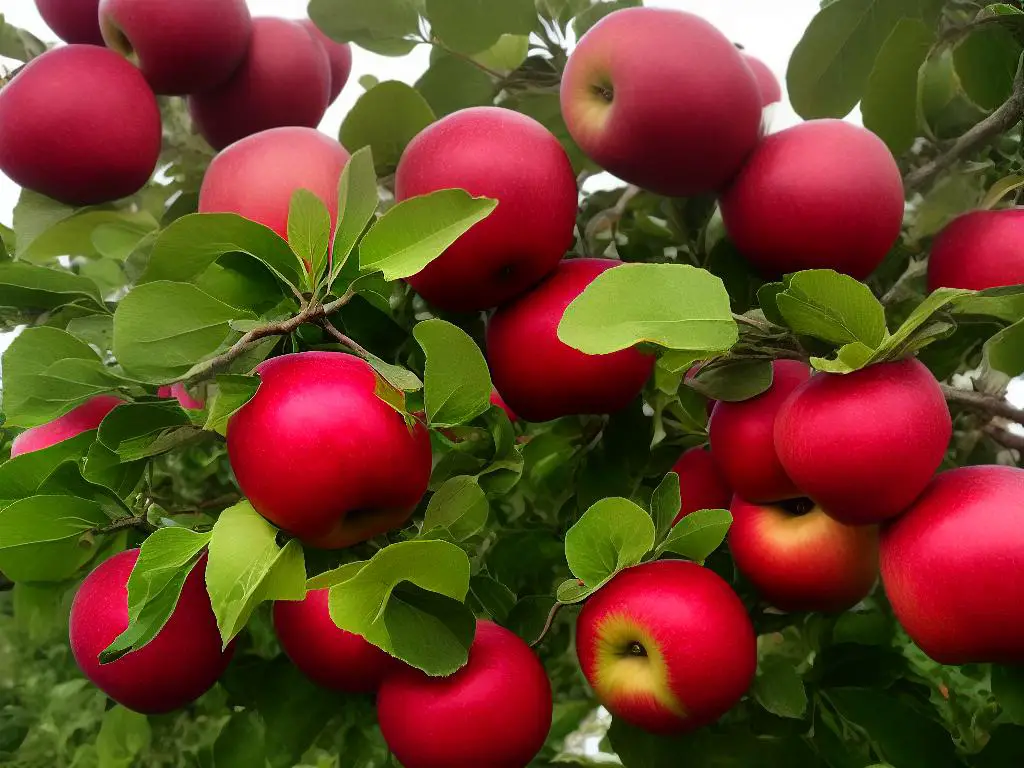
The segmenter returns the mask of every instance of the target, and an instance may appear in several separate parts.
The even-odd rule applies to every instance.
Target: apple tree
[[[3,462],[0,469],[0,763],[10,766],[270,768],[665,767],[1008,768],[1024,765],[1024,412],[1006,397],[1024,367],[1024,158],[1024,12],[1017,3],[928,0],[827,0],[804,32],[786,71],[787,97],[804,123],[772,129],[780,85],[755,54],[696,16],[628,0],[310,0],[307,20],[253,19],[241,0],[36,2],[63,45],[51,47],[0,19],[0,54],[25,63],[0,78],[0,169],[23,187],[11,228],[0,227],[0,319],[13,338],[2,357]],[[428,46],[430,65],[413,85],[366,76],[347,84],[353,55],[403,56]],[[336,139],[314,129],[342,88],[361,90]]]

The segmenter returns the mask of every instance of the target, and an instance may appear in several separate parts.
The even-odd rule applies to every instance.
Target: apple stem
[[[550,630],[559,612],[563,608],[564,604],[559,602],[555,602],[548,615],[543,628],[538,638],[529,644],[532,649],[537,646],[543,641]]]

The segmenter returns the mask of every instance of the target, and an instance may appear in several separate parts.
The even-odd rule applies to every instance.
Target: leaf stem
[[[529,644],[531,648],[538,646],[545,638],[551,629],[558,614],[563,607],[562,603],[556,601],[552,607],[547,617],[546,621],[538,638]]]
[[[420,40],[424,43],[440,49],[450,55],[469,63],[490,76],[500,81],[504,81],[505,75],[482,64],[471,57],[449,47],[439,40],[421,34]]]
[[[347,347],[361,357],[365,359],[372,356],[367,350],[335,327],[325,316],[321,321],[321,327],[343,345]]]

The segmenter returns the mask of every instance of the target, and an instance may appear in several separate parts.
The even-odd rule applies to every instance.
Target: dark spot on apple
[[[785,511],[794,516],[801,516],[813,511],[815,504],[811,499],[804,497],[793,499],[785,500],[778,503]]]
[[[627,647],[627,655],[634,657],[647,657],[648,654],[645,648],[641,643],[634,641]]]
[[[602,84],[604,83],[591,86],[593,93],[601,98],[608,103],[612,103],[614,99],[614,90],[610,84]]]
[[[504,282],[510,279],[516,273],[516,265],[513,263],[508,263],[501,266],[497,271],[497,277],[500,282]]]

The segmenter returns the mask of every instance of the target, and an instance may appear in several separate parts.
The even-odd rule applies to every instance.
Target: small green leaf
[[[530,42],[527,34],[519,35],[503,34],[496,43],[489,48],[473,55],[472,60],[483,66],[493,70],[505,73],[515,70],[524,62],[528,55]]]
[[[1024,725],[1024,668],[1017,666],[1009,666],[994,664],[992,668],[992,691],[1004,714],[1009,720],[1018,725]]]
[[[470,583],[470,594],[479,604],[482,609],[495,621],[501,623],[506,621],[516,602],[516,596],[505,586],[492,577],[486,576],[472,576]]]
[[[1024,175],[1017,174],[1013,174],[1002,178],[992,184],[978,208],[982,210],[990,210],[998,204],[1009,194],[1018,190],[1024,186]],[[1024,16],[1024,12],[1020,12],[1020,15]]]
[[[797,672],[792,661],[774,657],[770,657],[761,661],[758,666],[758,674],[753,685],[753,696],[769,712],[780,717],[798,719],[803,717],[807,708],[807,696],[803,681]]]
[[[773,369],[769,360],[740,360],[731,362],[702,367],[696,375],[686,380],[688,386],[710,399],[729,402],[738,402],[750,399],[768,390],[771,386],[773,378]]]
[[[499,3],[494,3],[489,0],[426,0],[426,15],[431,24],[432,32],[448,46],[463,53],[472,54],[483,51],[496,43],[502,34],[529,35],[537,24],[537,15],[533,0],[503,0]]]
[[[880,345],[870,359],[871,363],[898,359],[906,354],[907,345],[921,328],[932,319],[936,312],[947,308],[959,301],[977,295],[970,291],[952,288],[939,288],[927,296],[911,313],[898,329]]]
[[[266,727],[256,711],[235,711],[217,736],[212,749],[213,756],[212,765],[216,768],[249,768],[267,765],[266,748]]]
[[[678,474],[674,471],[668,473],[654,491],[651,500],[651,516],[655,525],[656,541],[660,542],[671,529],[674,521],[681,509],[681,499],[680,482]]]
[[[689,265],[636,263],[622,265],[599,274],[567,308],[558,326],[558,338],[570,347],[592,355],[607,354],[647,342],[671,349],[717,352],[729,349],[738,340],[738,329],[731,312],[729,297],[721,280],[706,271]]]
[[[479,348],[470,336],[455,325],[439,319],[431,319],[417,324],[413,330],[414,336],[426,354],[425,383],[425,404],[428,420],[432,426],[449,427],[467,423],[490,408],[491,381],[486,362]]]
[[[100,663],[109,663],[132,651],[142,647],[154,639],[173,613],[186,578],[198,562],[210,538],[210,533],[197,533],[184,528],[160,528],[143,542],[139,555],[128,581],[128,626],[100,655]]]
[[[816,357],[811,357],[809,361],[811,365],[815,370],[832,373],[845,374],[858,370],[866,366],[876,354],[877,351],[858,341],[843,345],[837,352],[835,359],[831,359]]]
[[[231,374],[216,375],[214,394],[210,401],[208,417],[203,429],[226,436],[228,420],[235,413],[254,397],[260,384],[259,376]]]
[[[109,518],[98,503],[74,497],[59,495],[38,495],[16,501],[0,510],[0,571],[13,581],[60,581],[71,577],[96,554],[93,544],[82,536],[89,530],[109,523]]]
[[[27,31],[8,23],[0,13],[0,56],[11,58],[18,61],[27,62],[34,58],[43,54],[47,49],[46,44]]]
[[[62,269],[55,269],[22,262],[0,263],[0,305],[25,309],[50,310],[74,302],[84,300],[100,308],[104,307],[98,286],[92,280]]]
[[[417,33],[419,17],[415,0],[310,0],[307,10],[309,17],[327,36],[339,41],[353,41],[363,46],[369,39],[398,40],[405,36]]]
[[[565,553],[571,572],[588,587],[597,588],[622,569],[637,564],[654,547],[656,531],[652,517],[642,508],[625,498],[605,498],[592,505],[569,530],[565,538]]]
[[[206,572],[206,584],[225,648],[242,629],[259,603],[268,600],[301,600],[306,594],[306,580],[303,551],[299,540],[293,539],[282,548],[277,543],[277,529],[257,513],[248,501],[243,501],[221,512],[213,530],[209,546],[209,559]]]
[[[950,309],[957,315],[970,315],[996,318],[1011,323],[1015,322],[1024,316],[1024,289],[1020,286],[1011,286],[985,290],[957,298]]]
[[[116,705],[103,714],[100,729],[96,739],[96,749],[100,768],[131,768],[143,752],[148,749],[152,740],[152,732],[147,716]]]
[[[423,532],[428,533],[440,531],[455,541],[462,541],[474,535],[486,525],[489,509],[488,501],[476,478],[471,476],[456,476],[446,481],[431,498],[426,509],[423,525]]]
[[[127,403],[114,409],[101,423],[98,433],[98,440],[126,462],[149,457],[169,450],[202,433],[192,426],[189,417],[175,400],[162,403]]]
[[[292,195],[287,223],[288,241],[295,255],[310,267],[309,279],[315,284],[326,267],[331,235],[331,216],[326,204],[313,193],[305,189],[298,189]]]
[[[675,553],[696,562],[704,562],[724,541],[732,522],[732,515],[725,509],[708,509],[692,512],[675,524],[664,543],[660,546],[658,550]]]
[[[43,449],[22,454],[0,464],[0,499],[4,502],[28,497],[36,494],[40,487],[56,468],[68,460],[77,461],[86,454],[96,438],[96,432],[92,429]]]
[[[345,582],[354,577],[365,566],[368,561],[357,561],[348,563],[331,570],[322,573],[307,580],[306,586],[308,591],[329,588]]]
[[[446,189],[406,200],[393,207],[378,220],[363,239],[359,248],[361,270],[365,272],[380,270],[388,281],[409,277],[420,272],[474,225],[488,216],[499,203],[495,200],[481,197],[476,199],[461,189]]]
[[[1015,377],[1024,374],[1024,319],[998,332],[986,342],[984,348],[984,355],[988,366],[1011,377]]]
[[[884,308],[866,285],[846,275],[824,269],[799,272],[788,277],[785,290],[776,296],[777,305],[788,326],[797,333],[837,344],[845,344],[858,341],[873,349],[881,345],[887,335]]]
[[[356,244],[373,218],[379,202],[376,178],[371,147],[367,146],[355,151],[346,165],[339,180],[339,204],[338,223],[335,233],[331,280],[332,285],[345,266]]]
[[[610,0],[612,1],[594,3],[588,8],[575,16],[572,26],[577,38],[581,38],[587,32],[598,22],[605,17],[614,12],[622,9],[642,6],[642,0]]]
[[[459,56],[443,55],[432,61],[431,65],[415,84],[415,88],[420,92],[438,117],[443,117],[464,108],[490,104],[494,98],[496,87],[494,80],[471,61]]]
[[[361,95],[344,120],[340,130],[340,142],[352,152],[367,146],[372,147],[372,157],[377,174],[384,177],[394,171],[405,148],[414,137],[436,119],[427,101],[413,87],[398,81],[386,81],[378,84]]]
[[[556,591],[556,598],[560,603],[567,604],[574,604],[582,601],[591,595],[597,589],[587,586],[576,578],[564,580],[558,587]]]
[[[423,388],[423,384],[417,376],[406,368],[388,363],[371,354],[365,359],[382,378],[398,390],[405,392],[414,392]]]

